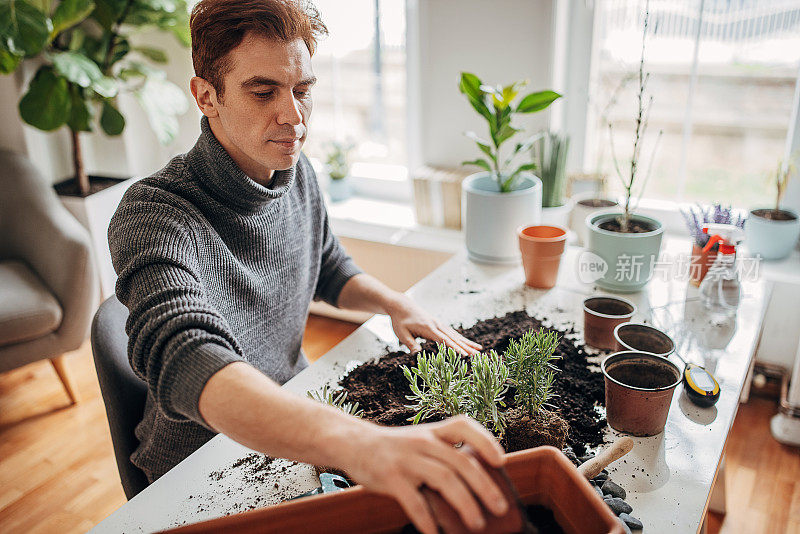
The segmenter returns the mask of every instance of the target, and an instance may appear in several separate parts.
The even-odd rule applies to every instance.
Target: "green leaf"
[[[146,47],[133,47],[133,50],[140,53],[149,59],[157,63],[165,63],[169,60],[166,54],[163,50],[157,48],[144,46]]]
[[[523,98],[517,106],[516,111],[522,113],[529,113],[541,111],[546,108],[557,99],[561,97],[561,95],[553,91],[547,90],[539,92],[532,93]]]
[[[24,0],[0,0],[0,39],[4,44],[6,49],[14,55],[30,57],[38,54],[49,41],[52,24],[43,12]]]
[[[0,48],[0,74],[9,74],[15,71],[22,59],[22,56],[17,55],[3,48]]]
[[[52,21],[53,27],[50,33],[51,39],[61,32],[77,24],[86,18],[94,10],[95,5],[93,0],[61,0],[53,13]]]
[[[72,131],[83,131],[87,132],[92,130],[91,126],[92,114],[87,102],[86,96],[83,89],[71,83],[69,89],[71,104],[70,112],[67,124]]]
[[[485,160],[481,158],[475,160],[462,162],[462,165],[473,165],[481,167],[487,171],[491,172],[491,167],[489,163]]]
[[[119,38],[112,49],[110,57],[106,66],[109,67],[126,56],[130,52],[131,48],[130,44],[128,40],[124,38]]]
[[[188,102],[182,90],[177,86],[166,79],[164,73],[159,71],[152,71],[143,86],[135,92],[137,99],[147,115],[149,122],[157,137],[162,144],[167,144],[173,140],[178,130],[177,116],[184,113],[188,110]]]
[[[485,102],[485,95],[480,89],[480,80],[473,74],[462,72],[459,86],[459,90],[466,95],[471,106],[482,116],[488,120],[491,120],[492,115]]]
[[[66,51],[53,54],[52,59],[56,72],[63,76],[71,82],[85,88],[91,88],[99,95],[106,98],[115,96],[118,88],[114,80],[103,75],[96,63],[81,53],[76,51]]]
[[[107,100],[103,101],[100,124],[105,133],[110,136],[115,136],[120,134],[123,132],[125,125],[125,117]]]
[[[498,146],[507,140],[521,130],[513,127],[509,124],[505,124],[499,131],[497,135],[497,144]]]
[[[27,92],[19,102],[20,115],[25,122],[37,128],[47,131],[56,129],[65,123],[70,116],[71,99],[68,87],[68,81],[64,78],[57,75],[51,66],[44,66],[39,69],[31,82]]]
[[[95,0],[95,8],[91,15],[105,30],[110,30],[122,14],[125,9],[128,0]]]

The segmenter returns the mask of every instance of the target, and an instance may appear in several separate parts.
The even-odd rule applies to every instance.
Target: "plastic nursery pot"
[[[636,306],[629,300],[617,297],[601,296],[597,296],[584,299],[584,339],[586,344],[599,349],[608,350],[617,350],[613,331],[620,324],[629,322],[636,311]]]
[[[300,499],[261,509],[185,526],[168,531],[181,534],[210,533],[312,532],[339,533],[400,533],[409,522],[399,505],[392,498],[369,491],[361,486],[349,489]],[[610,509],[566,457],[554,447],[540,447],[506,455],[505,471],[514,485],[524,505],[542,505],[552,510],[556,521],[567,534],[623,534],[623,527]]]
[[[649,325],[630,322],[621,324],[615,327],[613,334],[617,351],[638,351],[651,353],[665,358],[674,352],[675,345],[671,337],[662,331]]]
[[[567,233],[564,228],[556,226],[538,225],[521,227],[517,231],[523,266],[525,273],[526,285],[536,288],[545,289],[551,288],[556,284],[561,258],[565,248]]]
[[[660,433],[664,430],[675,388],[681,381],[682,375],[680,369],[668,360],[654,354],[636,351],[624,351],[613,354],[603,361],[601,367],[605,381],[606,416],[609,425],[616,430],[636,436],[652,436]]]

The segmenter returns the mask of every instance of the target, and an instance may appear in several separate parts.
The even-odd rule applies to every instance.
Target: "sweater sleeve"
[[[126,330],[129,337],[128,353],[133,372],[146,381],[159,409],[171,420],[192,420],[212,430],[200,415],[198,404],[201,392],[212,375],[231,362],[243,360],[240,348],[226,320],[208,303],[199,273],[197,247],[186,216],[178,209],[129,190],[109,226],[109,244],[114,267],[118,274],[116,296],[130,310]]]
[[[313,167],[303,154],[298,163],[299,171],[303,173],[307,183],[310,183],[320,222],[321,240],[321,255],[319,276],[315,290],[314,300],[322,300],[336,307],[340,291],[350,278],[363,272],[351,258],[331,230],[328,215]]]

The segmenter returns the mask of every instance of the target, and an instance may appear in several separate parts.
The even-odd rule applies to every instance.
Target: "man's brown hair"
[[[315,53],[317,36],[327,34],[327,28],[321,20],[318,12],[311,3],[303,0],[200,0],[193,9],[190,20],[193,65],[195,74],[209,82],[221,97],[224,85],[224,76],[233,68],[227,54],[240,44],[248,32],[267,38],[286,42],[298,38],[303,39],[311,55]]]

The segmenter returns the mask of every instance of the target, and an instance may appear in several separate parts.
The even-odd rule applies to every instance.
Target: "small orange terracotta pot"
[[[523,266],[525,273],[526,285],[540,289],[548,289],[553,287],[557,280],[561,257],[565,249],[567,231],[563,228],[556,226],[537,225],[518,228],[518,236]]]
[[[665,358],[650,353],[634,351],[624,351],[613,354],[604,360],[601,366],[605,381],[606,414],[608,423],[615,430],[638,436],[652,436],[660,433],[664,430],[675,388],[681,382],[682,374],[678,367]]]
[[[584,299],[584,340],[586,344],[599,349],[608,350],[618,350],[614,334],[615,327],[623,323],[629,322],[636,311],[636,306],[629,300],[617,297],[603,296],[595,296]]]
[[[694,286],[698,287],[706,275],[709,269],[713,264],[717,255],[717,250],[714,248],[706,252],[696,244],[693,244],[690,263],[689,272],[690,281]]]

